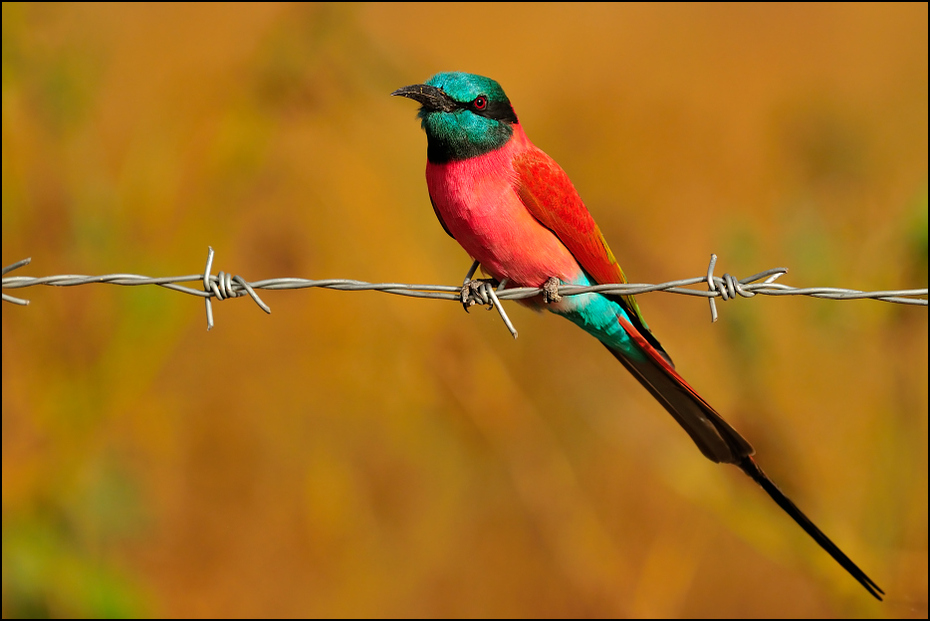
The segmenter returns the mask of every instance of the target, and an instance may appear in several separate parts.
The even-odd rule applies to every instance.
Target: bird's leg
[[[463,281],[463,286],[468,284],[480,265],[480,261],[474,260]]]
[[[460,298],[464,308],[468,313],[470,306],[477,304],[487,305],[489,309],[494,307],[489,292],[499,283],[494,279],[472,279],[472,278],[480,264],[477,260],[474,261],[463,282]]]
[[[550,277],[542,287],[544,300],[547,304],[559,302],[562,298],[558,291],[561,282],[558,278]]]

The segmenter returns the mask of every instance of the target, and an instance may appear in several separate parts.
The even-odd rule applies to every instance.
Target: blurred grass
[[[202,303],[163,290],[84,288],[28,291],[31,307],[3,307],[3,616],[927,616],[927,315],[924,309],[797,299],[757,299],[724,306],[719,324],[708,324],[706,302],[656,294],[640,298],[649,322],[686,377],[752,441],[766,470],[890,595],[878,606],[735,470],[713,466],[596,343],[554,317],[513,310],[521,338],[512,343],[494,314],[370,294],[269,292],[270,318],[241,301],[217,305],[217,329],[205,334]],[[721,269],[742,276],[776,265],[788,265],[790,284],[885,289],[927,285],[927,5],[158,5],[3,4],[3,263],[33,256],[28,274],[135,272],[158,275],[196,272],[209,243],[218,250],[217,267],[253,279],[281,276],[352,277],[375,281],[456,283],[470,262],[434,221],[423,182],[425,144],[412,105],[386,96],[441,69],[475,71],[501,80],[531,138],[567,169],[632,280],[649,283],[701,273],[710,252],[721,254]]]

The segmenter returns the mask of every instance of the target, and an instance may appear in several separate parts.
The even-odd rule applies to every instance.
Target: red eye
[[[473,102],[473,105],[476,110],[482,110],[486,109],[488,102],[487,97],[483,95],[479,95]]]

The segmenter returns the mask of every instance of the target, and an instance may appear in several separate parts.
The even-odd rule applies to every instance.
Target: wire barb
[[[221,271],[216,275],[211,274],[214,252],[211,246],[203,273],[184,276],[155,278],[133,274],[113,274],[97,276],[63,275],[41,277],[11,276],[7,274],[30,263],[29,257],[3,268],[2,289],[16,289],[40,285],[51,286],[75,286],[96,283],[130,286],[153,285],[205,298],[208,330],[213,327],[212,301],[248,295],[266,313],[272,312],[256,293],[258,289],[277,290],[325,288],[347,291],[379,291],[400,296],[447,300],[465,303],[475,298],[466,297],[466,292],[477,265],[473,266],[463,286],[375,283],[345,279],[312,280],[299,278],[277,278],[253,282]],[[557,288],[557,295],[566,296],[588,293],[605,293],[630,296],[658,291],[709,298],[712,322],[717,320],[716,299],[729,300],[739,297],[798,295],[837,300],[868,299],[907,305],[928,306],[928,289],[889,290],[868,292],[851,289],[825,287],[795,288],[775,281],[787,272],[787,268],[773,268],[740,280],[728,274],[719,277],[712,275],[718,258],[713,254],[705,276],[654,284],[605,284],[583,287],[563,284]],[[519,300],[531,298],[544,293],[543,288],[523,287],[507,288],[507,281],[496,286],[476,287],[481,303],[497,310],[511,334],[516,338],[518,333],[500,303],[504,300]],[[4,292],[2,298],[4,302],[27,306],[30,301],[12,296]],[[203,289],[181,285],[200,281]],[[707,290],[688,288],[703,283]]]
[[[726,272],[721,278],[713,277],[713,271],[717,262],[717,255],[712,253],[707,272],[706,279],[710,292],[719,294],[723,301],[736,298],[737,294],[745,298],[754,297],[757,293],[743,286],[764,278],[766,279],[763,285],[768,285],[772,283],[778,278],[788,272],[788,268],[773,268],[738,281],[734,276]],[[711,322],[715,323],[718,318],[715,297],[708,297],[711,315]]]
[[[238,297],[247,294],[255,301],[258,306],[268,314],[272,313],[270,307],[262,301],[251,286],[241,276],[229,274],[221,271],[215,277],[210,274],[214,256],[213,246],[208,246],[208,255],[203,277],[204,291],[211,295],[205,297],[207,320],[207,330],[210,331],[214,325],[211,301],[214,297],[219,300]]]
[[[5,276],[10,272],[24,266],[29,264],[31,261],[31,257],[26,258],[3,268],[2,271],[4,286],[5,287],[6,280]],[[3,301],[19,305],[26,306],[30,304],[29,300],[14,297],[2,292],[2,299]]]

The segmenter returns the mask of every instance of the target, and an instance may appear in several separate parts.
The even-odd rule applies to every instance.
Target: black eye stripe
[[[509,101],[510,100],[498,101],[492,100],[485,95],[479,95],[473,101],[466,103],[459,103],[458,106],[463,109],[468,109],[475,114],[491,119],[499,121],[505,121],[511,123],[518,123],[517,117]]]
[[[518,119],[509,101],[506,97],[502,100],[494,100],[484,94],[476,95],[473,100],[463,101],[454,99],[440,88],[439,90],[445,98],[449,109],[443,108],[442,112],[450,112],[454,110],[466,110],[472,113],[490,119],[510,123],[519,123]]]

